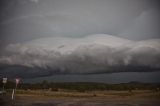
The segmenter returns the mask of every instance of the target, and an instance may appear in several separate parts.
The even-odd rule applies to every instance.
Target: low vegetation
[[[113,90],[122,91],[126,90],[132,92],[132,90],[148,90],[159,91],[160,89],[160,84],[158,83],[148,83],[132,82],[128,83],[112,84],[99,83],[83,82],[69,82],[57,83],[49,82],[45,80],[43,81],[44,82],[31,84],[27,83],[21,83],[18,85],[18,89],[29,90],[27,89],[34,90],[38,90],[43,89],[53,91],[68,91],[66,90],[75,91],[83,92],[88,91],[97,91]],[[5,86],[5,89],[13,89],[15,87],[15,83],[9,81]],[[1,89],[3,85],[2,83],[1,83],[0,84]]]

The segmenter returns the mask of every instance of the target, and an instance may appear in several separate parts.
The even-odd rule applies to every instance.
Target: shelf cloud
[[[34,76],[34,77],[41,76],[47,76],[55,74],[85,74],[104,73],[127,72],[135,72],[133,71],[139,72],[150,71],[148,72],[159,70],[160,68],[160,39],[151,39],[139,41],[133,41],[117,37],[111,35],[101,34],[97,34],[95,35],[90,35],[83,37],[78,38],[60,37],[53,37],[41,38],[21,43],[8,44],[5,48],[1,54],[0,59],[0,69],[1,69],[0,73],[6,74],[12,76],[17,75],[25,77]]]

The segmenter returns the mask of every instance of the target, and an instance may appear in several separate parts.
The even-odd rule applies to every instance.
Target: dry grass
[[[130,92],[128,91],[91,91],[85,92],[65,91],[54,91],[34,90],[17,90],[15,100],[13,101],[12,102],[10,98],[11,96],[11,92],[8,93],[8,94],[9,99],[4,103],[7,103],[3,106],[159,106],[160,102],[159,100],[160,98],[160,92],[151,91],[147,90],[138,90]]]
[[[17,90],[17,95],[22,96],[40,96],[57,97],[78,97],[82,98],[83,97],[87,98],[92,97],[98,97],[115,98],[127,97],[130,98],[160,98],[160,92],[157,92],[149,90],[135,90],[131,92],[127,91],[92,91],[84,92],[68,91],[54,91],[38,90]]]

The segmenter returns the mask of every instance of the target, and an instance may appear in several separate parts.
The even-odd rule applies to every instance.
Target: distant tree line
[[[36,83],[32,84],[28,83],[21,83],[18,85],[18,89],[22,89],[26,90],[31,89],[31,90],[42,89],[51,89],[53,91],[58,91],[59,89],[70,90],[74,90],[83,92],[84,91],[104,90],[159,90],[160,88],[160,83],[148,83],[132,82],[128,83],[112,84],[100,83],[84,82],[65,82],[57,83],[49,82],[45,80],[40,83]],[[15,83],[10,81],[9,80],[5,86],[6,89],[13,89],[15,87]],[[2,83],[1,83],[0,84],[1,89],[3,85]]]

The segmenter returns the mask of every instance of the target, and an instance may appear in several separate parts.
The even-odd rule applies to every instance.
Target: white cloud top
[[[153,39],[142,41],[132,41],[125,39],[119,38],[114,36],[102,34],[98,34],[96,35],[91,35],[81,38],[70,38],[58,37],[44,38],[38,39],[23,43],[11,44],[6,47],[6,54],[0,57],[0,64],[4,64],[13,66],[14,65],[23,66],[31,68],[35,68],[37,67],[41,69],[48,70],[48,69],[52,71],[52,73],[84,74],[93,73],[105,73],[112,72],[133,71],[137,71],[138,68],[134,69],[133,67],[144,67],[141,71],[149,71],[143,69],[146,67],[150,69],[160,69],[160,39]],[[153,70],[148,70],[151,71]]]

